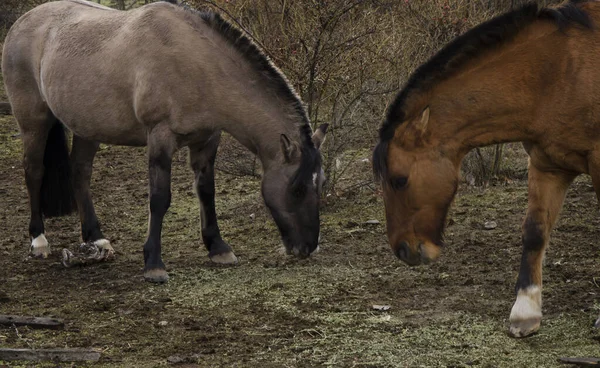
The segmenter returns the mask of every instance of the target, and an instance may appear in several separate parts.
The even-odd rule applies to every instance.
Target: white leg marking
[[[517,299],[511,311],[510,319],[511,321],[518,320],[523,320],[533,318],[541,318],[542,314],[541,307],[541,289],[537,286],[531,286],[524,290],[520,290],[518,293]]]
[[[92,244],[100,250],[100,259],[106,260],[114,257],[115,253],[114,249],[111,245],[108,239],[99,239],[95,241]]]
[[[34,239],[33,240],[31,245],[33,249],[34,248],[46,247],[48,246],[48,242],[44,234],[43,233]]]
[[[114,251],[114,250],[111,245],[109,240],[105,239],[100,239],[93,242],[93,244],[97,247],[101,249],[111,250]]]
[[[533,285],[523,290],[519,290],[516,301],[512,308],[509,320],[511,324],[510,329],[511,334],[517,337],[521,337],[529,335],[537,331],[541,321],[542,313],[541,306],[542,308],[541,287]]]
[[[41,256],[43,258],[47,258],[51,252],[48,241],[43,233],[39,235],[39,236],[32,240],[31,246],[30,248],[30,252],[32,256],[37,257]]]

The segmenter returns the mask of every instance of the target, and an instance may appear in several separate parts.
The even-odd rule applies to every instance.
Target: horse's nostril
[[[410,251],[409,246],[407,242],[403,241],[398,246],[396,253],[397,257],[404,261],[408,259],[410,254]]]

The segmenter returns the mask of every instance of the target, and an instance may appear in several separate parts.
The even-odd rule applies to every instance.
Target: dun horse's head
[[[312,144],[300,146],[289,139],[286,135],[282,134],[280,138],[280,142],[282,153],[282,165],[275,165],[265,171],[262,184],[263,197],[280,231],[287,253],[303,258],[308,257],[318,246],[320,230],[319,207],[320,198],[325,178],[321,165],[321,158],[319,149],[324,140],[328,124],[323,124],[315,132],[312,137]]]
[[[447,212],[457,190],[458,176],[458,169],[445,150],[441,148],[439,142],[433,142],[427,130],[430,116],[429,107],[401,124],[387,137],[383,137],[374,151],[373,162],[375,175],[381,179],[386,213],[388,239],[395,255],[411,266],[435,260],[439,255],[443,244],[443,233]]]

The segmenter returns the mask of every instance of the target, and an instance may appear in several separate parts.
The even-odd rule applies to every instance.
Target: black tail
[[[71,178],[71,171],[67,139],[65,131],[61,123],[57,121],[50,130],[45,149],[43,162],[45,169],[41,189],[41,205],[43,214],[47,217],[54,217],[67,215],[73,212],[76,207],[73,194]]]

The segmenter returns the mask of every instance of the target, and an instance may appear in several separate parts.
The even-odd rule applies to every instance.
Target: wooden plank
[[[21,360],[34,361],[60,361],[64,362],[85,361],[98,361],[101,355],[98,351],[86,349],[23,349],[0,348],[0,360],[9,361]]]
[[[561,363],[577,365],[584,366],[600,366],[600,358],[572,358],[562,357],[558,359]]]
[[[32,328],[56,329],[60,329],[64,328],[64,323],[62,320],[54,318],[38,317],[28,316],[6,315],[0,315],[0,325],[9,326],[15,325],[16,326],[28,326]]]
[[[12,113],[12,111],[10,103],[6,102],[0,102],[0,115],[11,115]]]

